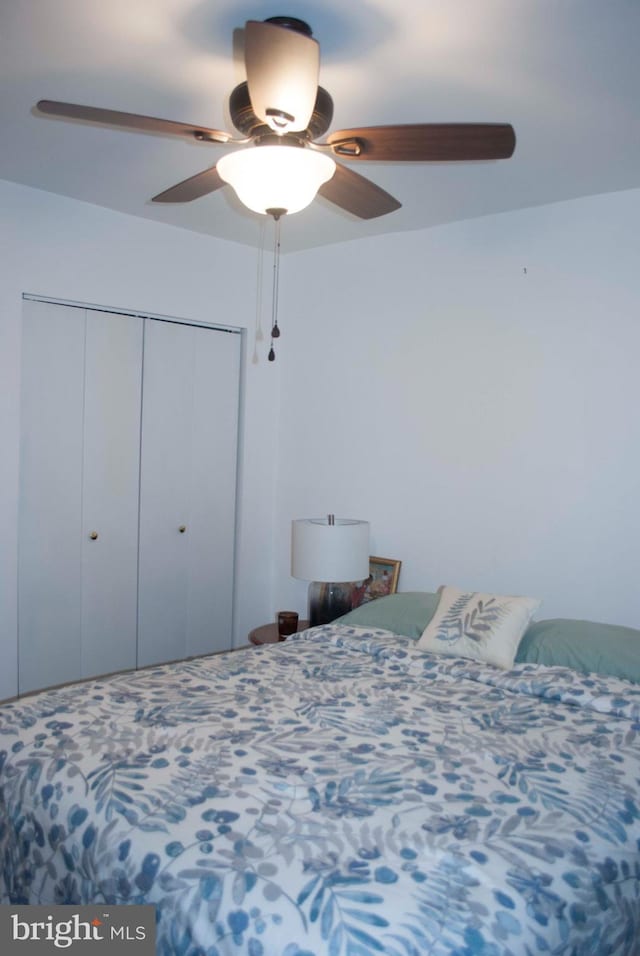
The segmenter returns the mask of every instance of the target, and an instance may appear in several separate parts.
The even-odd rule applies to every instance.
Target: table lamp
[[[328,623],[350,610],[353,584],[365,580],[369,574],[369,523],[361,520],[336,518],[331,514],[324,518],[296,519],[292,521],[291,571],[293,577],[309,581],[309,615],[310,627]]]

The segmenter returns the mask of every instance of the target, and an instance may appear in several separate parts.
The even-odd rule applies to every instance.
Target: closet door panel
[[[167,322],[146,320],[145,324],[140,489],[140,525],[138,651],[138,667],[184,657],[186,644],[187,570],[186,553],[191,530],[189,516],[189,476],[192,452],[193,382],[194,351],[189,327]]]
[[[193,327],[192,332],[195,347],[193,380],[194,390],[192,433],[193,446],[190,487],[190,533],[188,543],[187,655],[203,654],[230,648],[231,640],[234,563],[236,474],[240,359],[240,335]]]
[[[82,520],[82,675],[87,676],[136,667],[139,464],[143,320],[137,317],[89,311],[87,315],[86,337]]]
[[[23,309],[21,410],[21,460],[20,469],[18,587],[19,629],[19,693],[72,680],[81,677],[81,632],[80,605],[82,434],[84,342],[84,313],[82,309],[25,301]]]
[[[216,330],[147,320],[145,324],[141,463],[138,667],[231,647],[234,556],[236,468],[239,387],[240,335]]]

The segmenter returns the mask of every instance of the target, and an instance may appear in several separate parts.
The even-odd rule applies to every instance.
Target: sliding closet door
[[[142,338],[142,319],[26,300],[24,307],[23,334],[19,560],[19,692],[136,666],[137,557]]]
[[[19,692],[72,680],[81,676],[81,595],[80,590],[83,399],[84,385],[84,310],[28,301],[24,303],[22,337],[21,450],[19,517],[18,597],[19,631]]]
[[[145,323],[140,504],[138,666],[230,648],[231,643],[240,345],[239,334],[148,319]]]

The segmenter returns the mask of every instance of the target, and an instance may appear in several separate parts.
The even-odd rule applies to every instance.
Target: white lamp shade
[[[227,154],[218,161],[216,168],[221,178],[232,186],[241,201],[250,209],[264,215],[270,210],[285,210],[288,215],[299,211],[311,203],[321,185],[330,179],[335,171],[335,163],[331,157],[304,147],[273,144],[252,147]]]
[[[292,522],[291,575],[302,580],[334,583],[360,581],[369,576],[369,523],[365,521],[335,518],[333,525],[325,518],[297,519]]]
[[[291,29],[267,22],[248,21],[245,26],[245,62],[248,88],[253,110],[257,117],[277,132],[304,131],[308,126],[316,100],[319,76],[319,45],[313,38]]]

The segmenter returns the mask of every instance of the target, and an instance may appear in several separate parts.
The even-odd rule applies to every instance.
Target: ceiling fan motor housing
[[[242,134],[250,138],[273,133],[272,129],[257,117],[252,106],[247,82],[243,82],[234,88],[230,95],[229,102],[229,109],[231,118],[234,125]],[[318,87],[314,108],[308,125],[305,131],[294,134],[306,140],[313,140],[324,135],[329,128],[333,118],[333,101],[329,93],[323,87]]]
[[[287,16],[276,16],[267,18],[264,22],[289,29],[302,34],[308,37],[312,37],[312,28],[305,22],[298,18]]]

